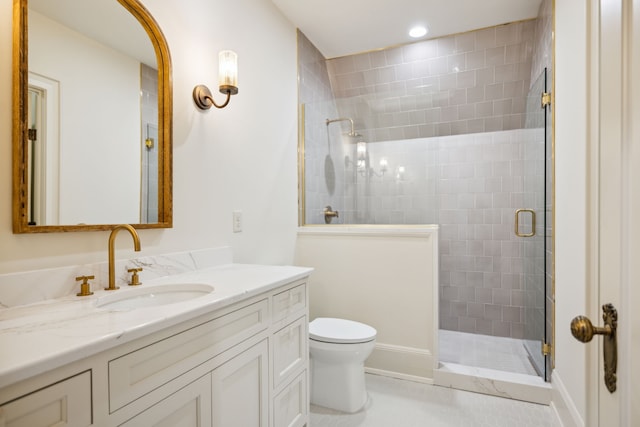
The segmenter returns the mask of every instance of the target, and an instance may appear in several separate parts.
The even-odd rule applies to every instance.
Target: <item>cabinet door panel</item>
[[[41,426],[68,427],[82,427],[91,425],[92,421],[91,390],[91,372],[87,371],[34,392],[0,407],[0,425],[8,427],[37,427]]]
[[[272,309],[274,321],[279,321],[290,315],[306,308],[307,306],[306,284],[303,283],[285,291],[278,293],[273,296]]]
[[[211,426],[211,379],[210,375],[206,375],[174,393],[138,415],[124,423],[120,426],[127,427],[147,426],[160,427],[207,427]]]
[[[291,376],[298,372],[306,364],[308,351],[307,340],[307,325],[306,316],[303,316],[275,333],[273,339],[274,343],[273,350],[273,380],[274,388],[276,388]]]
[[[264,340],[215,369],[212,373],[212,414],[214,427],[242,426],[261,427],[268,427],[268,347],[267,340]]]
[[[275,397],[273,405],[274,419],[274,427],[301,427],[306,424],[308,416],[308,409],[309,403],[307,400],[307,372],[305,370],[289,384]]]

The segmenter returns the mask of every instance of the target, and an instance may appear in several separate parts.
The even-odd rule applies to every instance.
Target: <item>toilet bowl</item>
[[[373,351],[377,331],[372,327],[362,323],[343,319],[329,318],[317,318],[309,323],[309,339],[311,374],[311,404],[351,413],[360,410],[366,402],[367,398],[364,375],[364,362]]]

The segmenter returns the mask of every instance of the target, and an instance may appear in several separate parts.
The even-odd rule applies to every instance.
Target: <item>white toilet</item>
[[[367,398],[364,375],[364,362],[371,353],[375,345],[376,329],[363,323],[343,319],[331,318],[316,318],[309,325],[311,376],[311,404],[351,413],[360,410],[366,402]]]

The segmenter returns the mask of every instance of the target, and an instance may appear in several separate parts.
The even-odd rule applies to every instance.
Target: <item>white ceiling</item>
[[[123,7],[116,1],[92,0],[58,0],[54,1],[48,0],[29,0],[29,8],[36,11],[61,24],[132,57],[154,68],[157,68],[155,51],[149,37],[144,29],[136,19]]]
[[[415,41],[408,36],[408,29],[417,24],[427,25],[429,32],[423,39],[434,38],[536,17],[542,0],[334,0],[272,0],[285,16],[308,37],[327,59],[374,50]]]

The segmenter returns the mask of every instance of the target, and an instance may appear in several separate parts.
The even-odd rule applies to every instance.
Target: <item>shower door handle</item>
[[[612,393],[616,390],[617,370],[617,339],[616,335],[617,323],[617,310],[611,303],[602,305],[603,313],[604,327],[597,327],[593,325],[589,318],[582,316],[578,316],[573,319],[570,326],[572,335],[579,341],[585,343],[590,342],[594,335],[603,335],[604,339],[603,347],[604,365],[604,381],[608,390]]]
[[[532,209],[517,209],[515,212],[515,235],[519,237],[531,237],[535,236],[536,232],[536,212]],[[531,213],[531,233],[521,233],[519,225],[519,218],[521,213]]]

